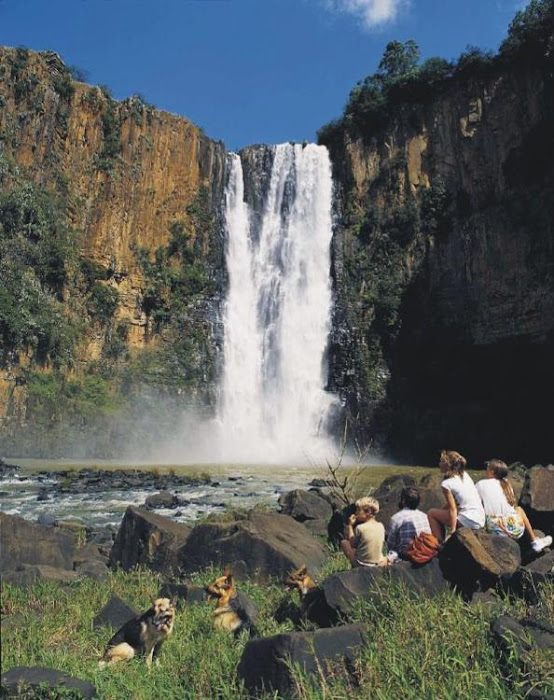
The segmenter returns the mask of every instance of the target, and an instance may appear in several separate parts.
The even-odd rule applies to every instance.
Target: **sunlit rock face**
[[[339,227],[333,245],[333,271],[336,299],[330,357],[330,384],[343,396],[362,441],[372,440],[403,459],[435,461],[441,447],[454,447],[477,461],[496,454],[508,460],[551,461],[549,402],[554,388],[554,197],[553,84],[547,65],[500,70],[487,78],[459,79],[421,104],[400,104],[384,128],[356,134],[341,131],[327,137],[338,194]]]

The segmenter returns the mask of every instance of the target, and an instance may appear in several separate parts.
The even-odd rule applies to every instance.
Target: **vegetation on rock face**
[[[28,589],[4,585],[2,600],[3,635],[1,668],[6,671],[16,666],[49,666],[95,684],[100,698],[147,700],[164,697],[195,700],[213,698],[240,700],[247,696],[235,672],[248,636],[236,640],[213,628],[213,602],[183,607],[177,614],[174,632],[162,648],[159,667],[148,674],[143,658],[100,670],[97,663],[113,630],[92,627],[93,618],[112,595],[117,595],[138,610],[145,611],[159,591],[161,579],[151,572],[136,570],[128,574],[114,572],[101,584],[88,579],[72,584],[37,583]],[[368,602],[361,602],[353,617],[368,627],[367,645],[361,654],[353,677],[340,663],[310,677],[295,669],[297,696],[302,700],[361,698],[420,700],[424,698],[443,698],[447,700],[516,700],[532,685],[546,693],[554,690],[547,652],[535,660],[539,675],[532,668],[527,675],[515,665],[509,679],[503,676],[496,657],[489,629],[491,620],[504,612],[520,619],[531,611],[522,601],[499,600],[491,606],[469,606],[451,592],[426,600],[398,587],[381,587]],[[276,611],[291,608],[291,593],[286,592],[281,582],[260,585],[239,579],[237,587],[251,597],[260,610],[259,632],[263,637],[294,630],[291,621],[275,622]],[[547,585],[540,596],[538,610],[546,623],[554,623],[552,587]],[[346,568],[343,555],[332,555],[322,576]],[[221,572],[210,569],[194,576],[192,584],[203,586]],[[275,698],[275,694],[264,694],[263,699]]]
[[[71,78],[82,81],[87,77],[80,68],[65,66],[56,52],[34,53],[22,47],[3,50],[0,56],[0,104],[5,107],[0,134],[0,378],[11,408],[0,426],[2,449],[23,454],[93,454],[106,457],[121,445],[121,436],[140,415],[139,405],[167,422],[170,409],[176,417],[176,403],[207,396],[214,375],[213,300],[221,243],[216,237],[210,191],[201,188],[193,202],[187,191],[169,232],[148,232],[146,237],[168,241],[154,250],[123,251],[121,262],[100,249],[90,254],[90,236],[101,217],[98,207],[110,206],[109,188],[129,177],[141,192],[141,157],[154,149],[149,128],[155,116],[153,108],[138,94],[118,103],[106,87],[77,86]],[[76,165],[64,157],[73,112],[91,124],[95,145]],[[29,123],[41,124],[52,143],[34,145]],[[82,192],[81,175],[100,184],[97,196]],[[123,160],[122,130],[125,124],[130,129],[130,159]],[[83,438],[99,432],[106,438],[94,447]],[[37,157],[29,166],[21,165],[38,146]],[[201,175],[190,180],[191,188],[199,186]],[[83,235],[71,222],[77,220],[84,229]],[[109,234],[111,239],[119,233],[115,228]],[[146,205],[156,206],[151,195]],[[31,425],[37,429],[29,441]]]
[[[175,220],[170,227],[170,236],[167,245],[158,247],[153,254],[146,248],[137,248],[135,252],[145,279],[142,297],[142,308],[153,331],[172,339],[171,345],[154,352],[146,352],[134,358],[142,376],[147,376],[152,383],[164,386],[208,386],[214,376],[213,343],[211,339],[210,320],[204,315],[205,301],[216,292],[214,281],[205,262],[210,248],[215,226],[206,190],[202,188],[192,204],[187,207],[188,228],[183,220]]]
[[[80,333],[78,320],[71,320],[71,312],[64,300],[64,292],[71,277],[78,234],[66,226],[62,203],[57,196],[33,185],[21,177],[17,168],[4,159],[5,170],[2,181],[9,179],[12,184],[0,196],[0,276],[2,280],[0,291],[0,365],[17,362],[21,352],[32,352],[39,364],[49,363],[55,366],[72,364],[76,342]]]

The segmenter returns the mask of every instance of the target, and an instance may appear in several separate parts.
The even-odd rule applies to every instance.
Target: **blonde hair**
[[[375,515],[379,512],[379,502],[375,498],[371,497],[365,497],[358,499],[355,503],[356,507],[361,510],[367,511],[371,511],[372,514]]]
[[[448,464],[448,472],[462,476],[467,465],[467,460],[458,452],[450,450],[441,450],[440,462]]]
[[[499,481],[507,501],[512,507],[516,506],[517,501],[514,490],[508,478],[508,467],[502,460],[496,459],[491,459],[485,463],[486,468],[492,472],[495,478]]]

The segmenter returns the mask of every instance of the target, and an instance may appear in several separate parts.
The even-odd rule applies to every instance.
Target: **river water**
[[[82,493],[58,493],[57,486],[70,476],[73,470],[87,469],[98,470],[123,470],[127,472],[159,470],[157,466],[101,461],[44,460],[12,459],[7,458],[7,462],[19,465],[15,472],[0,478],[0,511],[34,520],[42,516],[51,516],[61,521],[75,521],[92,528],[118,526],[127,507],[143,505],[146,498],[157,491],[140,484],[140,477],[133,479],[139,483],[133,486],[111,487],[98,491],[90,489]],[[211,513],[222,512],[228,507],[249,509],[258,504],[276,507],[279,495],[295,488],[307,488],[310,481],[321,474],[317,469],[296,468],[275,466],[270,469],[253,465],[203,465],[196,467],[160,467],[159,472],[170,471],[178,475],[193,476],[204,473],[206,481],[198,485],[181,485],[171,490],[181,502],[178,507],[170,509],[157,509],[155,512],[182,522],[190,523]],[[68,477],[54,475],[59,471],[68,470]],[[48,496],[48,500],[41,500],[41,492]]]

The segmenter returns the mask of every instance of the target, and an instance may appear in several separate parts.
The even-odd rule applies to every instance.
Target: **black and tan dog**
[[[298,569],[290,573],[284,582],[287,591],[297,590],[299,594],[299,607],[294,615],[288,616],[296,626],[305,626],[308,621],[318,626],[323,627],[328,626],[334,618],[334,611],[330,610],[326,604],[325,597],[322,590],[308,574],[307,567],[304,565]]]
[[[223,574],[205,588],[210,597],[218,599],[214,614],[214,628],[231,632],[236,636],[243,630],[247,630],[251,637],[256,635],[257,610],[252,601],[245,595],[237,591],[231,570],[227,567]]]
[[[147,667],[151,667],[153,659],[159,664],[158,656],[161,646],[171,633],[174,625],[177,599],[159,598],[154,601],[152,607],[143,614],[128,621],[115,633],[108,643],[102,659],[99,663],[100,668],[120,661],[129,660],[136,656],[146,656]]]
[[[312,578],[308,575],[307,567],[304,565],[289,574],[285,581],[286,591],[297,590],[299,594],[300,606],[300,611],[303,618],[305,618],[316,597],[320,595],[321,591]]]

